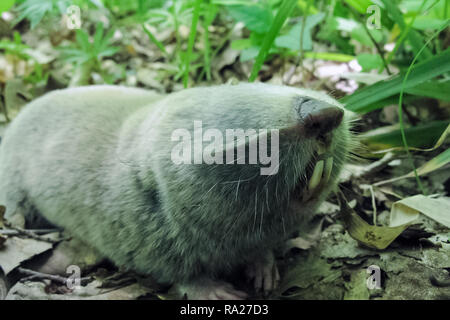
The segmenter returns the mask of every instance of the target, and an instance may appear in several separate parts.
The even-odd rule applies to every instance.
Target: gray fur
[[[293,135],[289,128],[296,126],[295,104],[299,96],[307,96],[341,107],[336,101],[324,94],[307,90],[261,84],[242,84],[189,89],[163,97],[142,90],[109,86],[96,86],[54,91],[30,103],[10,125],[0,147],[0,204],[6,205],[9,217],[21,209],[29,213],[38,212],[53,224],[63,227],[75,236],[80,237],[118,265],[146,274],[150,274],[163,283],[185,283],[203,275],[213,278],[252,261],[284,240],[306,217],[310,216],[335,185],[336,178],[346,157],[350,136],[346,120],[336,129],[329,154],[334,156],[335,164],[330,183],[315,200],[300,205],[292,202],[292,192],[299,180],[304,180],[315,149],[315,140]],[[232,129],[264,128],[280,130],[280,164],[278,175],[261,176],[258,165],[173,165],[170,156],[174,142],[170,141],[173,130],[183,128],[193,131],[193,120],[203,120],[203,128]]]

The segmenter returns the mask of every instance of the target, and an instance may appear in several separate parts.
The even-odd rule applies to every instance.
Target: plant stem
[[[183,84],[184,88],[187,88],[188,84],[189,72],[189,68],[191,57],[192,52],[195,40],[196,33],[197,29],[198,20],[199,20],[200,7],[202,0],[196,0],[194,7],[193,17],[192,20],[189,37],[188,47],[185,59],[185,64],[183,80]]]
[[[414,171],[415,178],[418,185],[423,194],[426,195],[426,192],[421,182],[415,166],[412,157],[410,153],[408,144],[406,139],[406,135],[404,129],[402,114],[402,107],[403,95],[406,81],[411,71],[414,64],[419,56],[431,41],[443,30],[449,25],[449,21],[447,21],[421,48],[414,58],[407,71],[403,80],[399,98],[398,109],[399,121],[402,139],[404,145],[407,153],[408,158],[409,158]]]
[[[297,4],[297,0],[286,0],[282,2],[282,3],[273,22],[269,31],[266,35],[264,39],[260,50],[253,66],[251,74],[249,78],[249,82],[253,82],[256,78],[264,62],[275,39],[284,23],[288,17],[292,10]]]

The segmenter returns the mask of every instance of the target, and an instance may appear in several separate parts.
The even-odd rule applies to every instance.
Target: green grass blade
[[[144,31],[152,42],[166,55],[167,55],[167,52],[163,44],[158,40],[156,38],[147,27],[145,24],[142,24],[143,29]]]
[[[346,105],[346,108],[354,112],[363,113],[373,110],[368,108],[368,107],[376,102],[400,93],[404,75],[400,74],[392,77],[386,80],[380,81],[372,85],[359,90],[352,94],[341,99],[340,102]],[[416,86],[435,77],[450,71],[450,49],[448,49],[428,60],[418,64],[411,68],[408,78],[404,85],[405,90]]]
[[[391,15],[393,19],[399,26],[403,30],[407,29],[407,26],[404,20],[403,15],[399,8],[397,6],[395,2],[391,0],[381,0],[384,4],[387,11]],[[423,38],[417,31],[413,30],[408,30],[407,37],[412,47],[414,53],[416,56],[422,48],[424,44]],[[424,48],[421,60],[427,60],[433,56],[431,52],[428,48]]]
[[[249,80],[249,82],[253,82],[257,78],[258,73],[262,66],[275,39],[284,23],[288,17],[294,7],[296,6],[297,2],[296,0],[286,0],[282,2],[282,3],[272,24],[269,31],[264,38],[263,43],[254,64]]]
[[[354,56],[340,53],[328,52],[304,52],[304,57],[307,58],[315,59],[332,61],[343,62],[349,62],[357,58]]]
[[[441,82],[435,81],[430,81],[428,82],[422,83],[412,88],[404,90],[406,93],[418,96],[428,97],[433,98],[444,101],[450,101],[450,81]]]
[[[402,28],[402,31],[399,38],[397,40],[394,49],[389,53],[387,59],[386,57],[386,62],[388,66],[395,54],[403,43],[403,42],[406,38],[408,35],[415,20],[419,14],[422,10],[427,0],[425,0],[422,4],[420,8],[418,13],[416,13],[408,24],[405,28]],[[383,68],[379,68],[379,73],[383,72]]]
[[[346,3],[350,6],[357,10],[358,12],[362,14],[366,14],[366,11],[369,6],[372,5],[371,1],[369,0],[345,0]]]
[[[188,84],[189,74],[189,68],[192,52],[194,45],[197,30],[197,26],[199,18],[200,11],[200,7],[203,0],[196,0],[194,6],[194,8],[192,20],[189,37],[188,44],[187,53],[185,59],[185,63],[183,79],[183,84],[184,88],[187,88]]]
[[[209,1],[207,1],[205,6],[203,10],[204,14],[203,15],[204,42],[204,63],[203,70],[206,74],[207,81],[211,81],[211,57],[212,59],[211,50],[211,45],[209,37],[209,27],[212,23],[217,13],[217,6],[213,4]]]
[[[0,4],[0,13],[7,11],[14,5],[15,1],[16,0],[2,0]]]
[[[447,21],[420,49],[417,53],[410,65],[408,69],[402,82],[401,87],[400,95],[398,105],[398,113],[400,128],[402,134],[402,138],[407,155],[410,160],[415,175],[416,181],[420,190],[421,190],[423,194],[426,194],[425,190],[422,185],[411,155],[409,149],[405,133],[404,128],[402,113],[402,108],[403,104],[402,103],[403,95],[405,88],[407,80],[409,76],[416,61],[425,50],[430,42],[443,30],[449,25],[449,21]]]
[[[103,23],[99,22],[98,22],[96,26],[96,29],[94,35],[92,46],[92,50],[94,53],[98,53],[99,51],[99,49],[102,44],[103,40],[103,36],[104,30]]]
[[[379,109],[381,109],[387,106],[391,105],[395,105],[398,103],[399,95],[397,94],[390,97],[379,100],[367,105],[364,108],[364,112],[362,113],[365,113]],[[406,95],[404,98],[404,103],[409,103],[418,99],[419,98],[413,95]]]
[[[434,148],[439,141],[446,129],[448,130],[449,121],[434,121],[407,128],[404,131],[410,148],[429,148],[427,149]],[[398,123],[397,125],[378,128],[364,133],[359,136],[363,144],[366,145],[369,150],[373,151],[397,149],[401,148],[404,151],[403,142]]]
[[[448,148],[448,149],[441,153],[437,156],[433,158],[423,165],[416,170],[419,175],[423,175],[438,169],[442,167],[450,162],[450,148]],[[414,173],[412,172],[407,175],[412,177]]]
[[[209,39],[209,34],[208,27],[205,23],[204,41],[205,45],[204,54],[204,68],[206,75],[207,82],[211,80],[211,63],[210,65],[211,57],[211,47]]]

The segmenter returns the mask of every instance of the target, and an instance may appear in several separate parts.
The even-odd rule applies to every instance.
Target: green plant
[[[0,50],[4,50],[5,53],[16,57],[20,60],[29,60],[33,61],[33,68],[30,73],[25,76],[25,81],[31,83],[35,84],[40,83],[46,83],[48,78],[48,72],[45,72],[43,66],[35,59],[31,53],[31,48],[27,45],[22,43],[22,39],[19,33],[16,30],[13,35],[13,41],[7,39],[0,41]]]
[[[274,41],[284,23],[290,14],[292,10],[296,4],[296,0],[289,0],[283,2],[279,9],[277,14],[266,35],[265,36],[260,49],[257,57],[251,74],[249,80],[251,82],[255,80],[260,69],[265,60]]]
[[[25,60],[29,59],[32,57],[26,52],[31,48],[27,45],[22,43],[22,40],[20,35],[17,31],[13,33],[13,39],[12,41],[8,39],[7,39],[0,41],[0,50],[4,50],[6,54],[11,54]]]
[[[179,29],[181,25],[188,25],[192,19],[192,14],[194,2],[190,1],[173,1],[173,3],[168,3],[169,5],[164,8],[160,8],[149,10],[147,14],[147,20],[143,27],[150,41],[154,43],[166,56],[170,64],[176,67],[169,70],[174,76],[174,80],[176,81],[184,76],[186,65],[185,60],[187,53],[182,50],[182,41]],[[153,26],[158,30],[173,30],[175,35],[176,47],[172,55],[169,56],[164,46],[153,34],[147,26]],[[189,56],[190,61],[195,60],[198,56],[190,51]],[[191,29],[191,33],[196,32],[195,28]]]
[[[131,0],[127,1],[119,0],[104,0],[100,3],[106,8],[117,18],[121,19],[124,18],[131,18],[130,21],[144,21],[148,18],[149,10],[163,7],[168,0]]]
[[[209,82],[211,79],[211,67],[210,63],[212,55],[211,48],[211,44],[209,38],[209,28],[212,24],[218,12],[218,6],[214,4],[207,0],[202,9],[202,24],[204,32],[204,43],[205,47],[204,52],[204,69],[203,69],[206,74],[206,78]]]
[[[24,19],[28,19],[31,24],[31,28],[35,28],[36,25],[43,19],[45,15],[51,13],[56,14],[54,13],[64,14],[66,10],[71,3],[71,0],[27,0],[17,7],[17,9],[19,12],[19,16],[16,20],[16,24],[17,23]]]
[[[346,104],[348,109],[359,113],[366,113],[385,106],[393,101],[387,99],[387,103],[376,104],[392,96],[400,93],[403,84],[404,74],[399,74],[391,78],[374,84],[361,89],[352,94],[341,99],[342,103]],[[408,78],[404,85],[404,89],[408,92],[414,93],[414,87],[419,91],[421,86],[431,79],[450,71],[450,49],[448,49],[428,60],[416,65],[412,68]],[[439,88],[448,87],[448,82],[434,84]],[[438,93],[445,94],[443,91]],[[420,94],[421,91],[416,92]],[[407,89],[413,89],[410,91]]]
[[[108,57],[114,55],[119,49],[118,47],[110,46],[110,42],[115,30],[111,30],[104,35],[103,23],[97,23],[96,30],[92,40],[89,39],[89,35],[85,30],[79,29],[76,32],[76,46],[60,47],[62,58],[68,62],[74,63],[78,65],[91,62],[98,64],[101,60],[101,58]]]
[[[103,74],[102,70],[100,67],[100,63],[103,58],[112,56],[120,49],[110,45],[114,30],[111,30],[105,34],[104,33],[103,23],[97,23],[96,30],[92,40],[89,39],[89,34],[84,30],[80,29],[76,30],[76,42],[74,46],[59,47],[61,58],[66,61],[75,64],[77,70],[83,70],[82,73],[88,73],[92,71],[97,71]],[[85,79],[86,75],[81,78]]]
[[[405,150],[413,168],[413,171],[419,188],[423,194],[426,194],[425,190],[422,184],[413,161],[412,157],[410,153],[409,146],[406,138],[402,114],[403,112],[403,105],[402,103],[403,95],[408,78],[416,60],[420,57],[421,53],[426,51],[428,43],[436,37],[441,31],[449,26],[450,21],[445,22],[439,30],[420,48],[408,69],[406,73],[402,82],[399,100],[398,105],[398,109],[399,121],[403,144],[405,148]],[[446,152],[444,158],[449,159],[448,152]]]
[[[43,66],[39,63],[35,63],[33,71],[28,75],[24,78],[25,81],[32,84],[46,84],[48,80],[49,74],[49,72],[45,70]]]
[[[213,23],[218,11],[218,6],[209,0],[197,0],[193,1],[174,1],[170,6],[165,9],[158,9],[150,10],[148,14],[149,18],[143,26],[144,30],[150,41],[154,43],[164,54],[172,65],[176,65],[176,72],[173,72],[175,81],[182,77],[184,86],[187,86],[189,74],[195,72],[197,69],[202,68],[202,76],[206,74],[206,79],[211,80],[211,67],[210,62],[214,53],[211,48],[209,37],[208,27]],[[176,41],[175,53],[169,56],[164,44],[160,42],[148,27],[150,24],[159,30],[164,28],[173,29]],[[203,62],[195,63],[201,55],[193,51],[196,39],[197,27],[200,23],[202,27],[203,38],[205,49],[202,54],[203,58]],[[179,31],[180,25],[187,25],[191,24],[187,46],[187,51],[182,50],[183,46],[183,41]]]
[[[15,1],[16,0],[2,0],[0,3],[0,13],[7,11],[14,5]]]
[[[196,0],[194,8],[193,16],[190,30],[188,46],[186,55],[184,58],[184,69],[183,84],[186,89],[188,85],[189,70],[189,66],[191,62],[191,57],[195,39],[197,30],[197,25],[200,13],[201,4],[203,0]]]

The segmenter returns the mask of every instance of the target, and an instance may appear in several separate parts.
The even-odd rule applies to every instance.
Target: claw
[[[280,278],[278,270],[273,253],[269,253],[262,261],[258,261],[252,264],[247,270],[247,275],[250,276],[254,283],[255,292],[260,293],[261,291],[266,295],[267,295],[276,288],[279,282]]]

